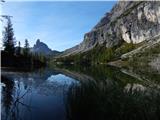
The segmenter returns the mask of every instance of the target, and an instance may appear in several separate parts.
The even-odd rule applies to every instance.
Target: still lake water
[[[144,71],[134,71],[118,70],[120,69],[104,66],[86,67],[78,66],[74,67],[70,66],[71,67],[55,68],[47,68],[29,72],[16,71],[12,69],[6,69],[2,68],[1,95],[1,116],[2,120],[107,120],[149,120],[151,119],[156,120],[160,120],[160,74],[155,72],[148,71],[142,72]]]

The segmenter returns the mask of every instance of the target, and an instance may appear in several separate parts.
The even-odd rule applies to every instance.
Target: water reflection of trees
[[[149,119],[159,120],[160,118],[160,90],[156,89],[147,89],[143,91],[142,91],[138,89],[133,91],[133,87],[130,87],[130,89],[124,90],[124,88],[120,87],[116,82],[108,85],[107,83],[99,84],[95,82],[91,81],[87,81],[89,82],[81,82],[81,85],[73,84],[70,88],[68,94],[66,105],[68,118],[71,120],[124,120],[151,120]]]
[[[39,89],[40,91],[42,86],[44,88],[41,90],[43,90],[47,89],[48,91],[41,91],[43,92],[39,93],[42,94],[49,91],[53,96],[53,94],[56,92],[57,92],[57,94],[61,94],[56,91],[60,91],[60,89],[63,93],[63,90],[64,86],[60,86],[62,87],[57,89],[57,87],[55,83],[53,85],[47,82],[48,77],[52,76],[50,75],[56,75],[60,73],[56,71],[53,71],[47,68],[48,69],[35,70],[37,71],[31,72],[15,71],[13,72],[9,70],[7,71],[3,70],[2,75],[2,83],[4,83],[4,87],[2,89],[2,96],[3,94],[2,103],[3,104],[2,111],[2,120],[15,120],[30,119],[34,119],[32,118],[36,116],[32,113],[35,112],[43,110],[43,108],[39,108],[41,107],[33,104],[34,103],[33,100],[36,99],[33,94],[35,93],[34,89],[38,90],[35,92],[39,92]],[[48,86],[46,86],[46,82]]]
[[[2,103],[5,109],[4,111],[6,115],[8,115],[10,111],[11,106],[13,102],[13,96],[12,96],[14,89],[14,82],[11,80],[10,80],[7,78],[3,76],[1,76],[1,82],[5,84],[5,87],[4,85],[2,89],[2,93],[3,97],[2,95],[3,101],[3,103]],[[7,119],[7,116],[5,116],[5,119]]]
[[[5,85],[2,90],[2,95],[3,95],[2,99],[3,109],[1,110],[4,110],[2,114],[2,119],[5,120],[19,120],[23,118],[21,118],[22,113],[21,109],[22,105],[27,111],[31,112],[31,109],[34,107],[29,104],[24,103],[23,101],[24,97],[27,97],[27,96],[31,90],[31,88],[30,87],[24,88],[24,91],[23,89],[21,85],[20,86],[20,82],[19,80],[15,83],[14,81],[3,76],[2,75],[2,80],[1,82],[5,84]],[[29,97],[31,96],[28,96],[28,98]]]

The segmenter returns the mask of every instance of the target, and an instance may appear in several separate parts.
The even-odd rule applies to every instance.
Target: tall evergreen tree
[[[29,43],[27,39],[25,39],[24,51],[24,55],[28,56],[30,51],[29,47]]]
[[[7,18],[7,25],[4,29],[3,34],[3,41],[4,51],[8,52],[8,53],[13,55],[15,51],[15,44],[16,42],[15,41],[13,27],[11,26],[13,26],[11,22],[11,19],[9,18]]]
[[[21,44],[19,40],[18,44],[17,53],[17,55],[20,55],[21,53]]]

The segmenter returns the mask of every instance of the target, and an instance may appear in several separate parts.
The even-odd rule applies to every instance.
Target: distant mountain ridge
[[[37,43],[32,47],[34,48],[31,48],[31,52],[45,55],[51,55],[55,56],[61,53],[61,52],[55,50],[51,50],[43,41],[42,43],[39,39],[35,42]]]

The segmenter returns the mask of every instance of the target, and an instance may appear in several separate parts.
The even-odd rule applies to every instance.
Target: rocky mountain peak
[[[37,39],[36,44],[33,46],[32,51],[32,52],[41,54],[48,55],[52,53],[52,50],[44,43],[39,40],[41,39]]]
[[[120,1],[115,4],[115,5],[110,12],[107,12],[98,23],[94,26],[92,30],[84,35],[84,40],[78,45],[72,48],[65,51],[68,55],[70,54],[74,54],[79,52],[83,52],[87,51],[91,49],[98,44],[100,45],[102,44],[106,46],[107,47],[111,47],[116,46],[123,42],[131,43],[131,42],[135,44],[142,42],[155,36],[160,34],[160,2],[158,1]]]
[[[61,52],[54,50],[52,50],[47,46],[48,45],[43,42],[39,40],[41,39],[37,39],[36,43],[35,44],[31,50],[34,54],[35,53],[46,55],[51,55],[55,56],[59,54]]]
[[[40,44],[40,39],[37,39],[36,43],[37,45]]]
[[[43,49],[50,51],[52,50],[44,43],[39,40],[41,39],[37,39],[36,44],[34,46],[35,49],[42,49],[45,50]]]

